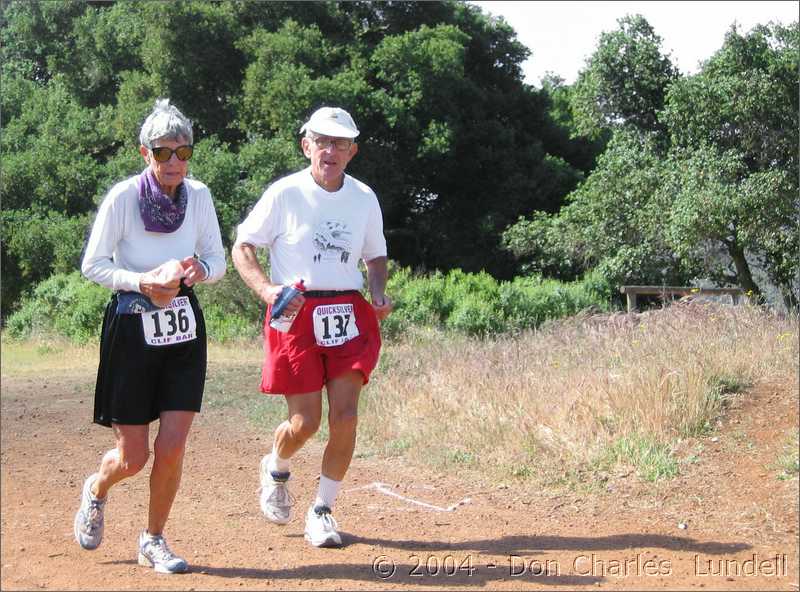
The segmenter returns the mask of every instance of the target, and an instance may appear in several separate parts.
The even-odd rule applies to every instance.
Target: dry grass
[[[84,345],[77,345],[65,338],[54,336],[41,336],[27,340],[6,339],[4,335],[2,342],[2,356],[0,362],[3,376],[19,376],[31,374],[40,374],[44,372],[73,373],[96,373],[99,355],[99,345],[95,341]],[[249,341],[235,341],[224,345],[213,342],[209,342],[208,357],[210,365],[229,366],[237,367],[247,365],[258,368],[262,361],[262,347],[259,342]]]
[[[708,432],[732,395],[760,382],[777,381],[797,386],[798,334],[796,317],[781,317],[755,307],[680,302],[664,309],[637,315],[620,314],[577,317],[518,335],[481,340],[421,329],[401,341],[385,343],[380,366],[362,397],[357,455],[398,455],[450,471],[476,471],[485,476],[534,478],[539,482],[572,482],[610,471],[635,469],[645,479],[674,475],[676,467],[673,451],[681,439]],[[271,431],[286,411],[281,400],[259,396],[257,390],[262,351],[259,341],[210,346],[206,405],[241,409],[248,418]],[[97,361],[97,344],[79,347],[57,339],[3,343],[2,378],[47,373],[94,375]],[[796,465],[796,455],[785,463]]]
[[[63,337],[44,337],[23,341],[2,339],[2,355],[0,359],[2,378],[35,375],[81,375],[95,372],[97,368],[97,362],[99,354],[99,346],[95,343],[84,345],[76,345]]]
[[[796,384],[798,351],[797,318],[782,318],[756,307],[684,302],[639,315],[621,314],[575,318],[513,337],[479,340],[422,332],[399,343],[387,344],[381,366],[363,401],[359,446],[383,454],[403,454],[435,465],[478,469],[485,474],[525,477],[549,473],[554,480],[587,467],[609,467],[624,463],[635,466],[643,477],[652,479],[673,474],[671,447],[681,439],[708,431],[730,395],[760,381],[779,379]]]

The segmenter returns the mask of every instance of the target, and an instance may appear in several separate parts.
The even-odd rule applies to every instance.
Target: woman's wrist
[[[204,276],[201,281],[205,281],[210,277],[211,273],[210,267],[208,263],[203,260],[199,258],[197,258],[197,260],[203,269],[204,271]]]
[[[139,293],[146,295],[145,292],[145,285],[144,281],[146,273],[139,273],[138,276],[137,285]]]

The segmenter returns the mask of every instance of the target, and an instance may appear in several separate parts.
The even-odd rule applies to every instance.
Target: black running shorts
[[[118,297],[115,293],[106,309],[101,333],[99,365],[95,392],[94,422],[109,427],[112,423],[143,425],[158,419],[162,411],[178,410],[200,412],[203,395],[207,363],[206,330],[203,315],[193,290],[182,285],[179,295],[187,297],[195,322],[193,332],[186,319],[188,310],[176,310],[181,313],[180,318],[170,311],[153,322],[152,318],[143,321],[143,314],[122,314],[117,311]],[[195,335],[192,339],[166,345],[151,345],[144,340],[148,337],[152,343],[168,340],[173,326],[180,339]],[[168,337],[153,337],[154,333]]]

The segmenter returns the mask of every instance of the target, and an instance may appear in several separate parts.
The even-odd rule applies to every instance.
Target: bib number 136
[[[358,336],[359,332],[356,322],[353,304],[337,304],[316,306],[313,313],[314,332],[317,343],[322,346],[329,347],[340,345]]]
[[[142,318],[145,342],[149,345],[156,346],[163,346],[192,340],[196,338],[196,320],[187,296],[182,296],[174,299],[167,307],[148,313],[142,314]]]

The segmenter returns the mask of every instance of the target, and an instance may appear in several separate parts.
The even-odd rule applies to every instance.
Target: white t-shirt
[[[307,289],[320,290],[361,290],[364,278],[358,267],[359,260],[369,261],[387,254],[381,209],[373,189],[346,174],[342,186],[337,192],[327,192],[315,182],[308,168],[280,179],[268,187],[247,217],[238,227],[236,244],[248,243],[256,247],[267,247],[270,253],[270,280],[277,284],[290,284],[302,279]]]
[[[137,175],[115,185],[106,196],[100,206],[86,249],[81,268],[85,277],[114,291],[139,291],[140,276],[171,259],[180,260],[195,255],[207,263],[211,272],[205,282],[214,282],[222,278],[226,270],[225,254],[215,210],[209,189],[202,182],[186,178],[183,182],[187,188],[188,196],[184,221],[178,229],[171,233],[146,232],[139,210]]]

